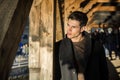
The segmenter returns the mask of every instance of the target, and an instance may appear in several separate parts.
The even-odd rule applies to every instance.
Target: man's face
[[[75,39],[80,35],[81,31],[80,26],[80,22],[76,20],[69,19],[67,25],[67,37],[71,39]]]

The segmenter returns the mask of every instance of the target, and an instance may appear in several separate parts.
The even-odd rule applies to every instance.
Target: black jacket
[[[74,55],[72,44],[70,40],[66,38],[64,39],[63,40],[56,43],[55,46],[54,62],[54,80],[78,80],[77,77],[76,67],[77,67]],[[92,49],[92,51],[89,58],[88,59],[87,66],[85,72],[85,80],[108,80],[108,70],[105,54],[104,49],[102,45],[99,40],[92,40],[93,42],[91,43],[93,43],[91,47]]]
[[[85,77],[86,79],[84,80],[108,80],[108,70],[107,61],[105,55],[105,51],[101,42],[99,39],[95,40],[96,39],[92,39],[92,44],[91,48],[92,48],[91,54],[88,61],[87,66],[85,73]]]
[[[56,43],[55,49],[55,53],[54,62],[55,60],[54,68],[55,72],[54,70],[54,80],[77,80],[76,66],[75,63],[74,55],[73,52],[74,54],[71,41],[67,38],[64,38],[63,40]]]

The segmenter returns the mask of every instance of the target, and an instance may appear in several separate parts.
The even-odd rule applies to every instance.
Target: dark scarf
[[[75,60],[73,46],[71,40],[67,38],[65,38],[61,41],[59,49],[59,58],[61,73],[61,80],[77,80],[77,76],[76,69]]]

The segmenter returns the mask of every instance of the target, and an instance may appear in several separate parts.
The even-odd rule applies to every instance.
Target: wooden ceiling
[[[119,24],[120,18],[120,0],[60,0],[62,3],[62,8],[64,8],[62,12],[63,12],[64,16],[63,14],[63,18],[64,18],[66,22],[67,18],[66,16],[73,11],[78,10],[82,11],[83,12],[87,13],[87,14],[89,18],[89,20],[88,25],[93,26],[97,27],[96,26],[96,25],[101,24],[117,26],[120,26],[120,22]]]

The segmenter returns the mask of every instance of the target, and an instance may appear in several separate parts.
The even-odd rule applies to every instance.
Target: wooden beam
[[[92,7],[95,3],[96,5],[96,0],[92,0],[83,8],[83,12],[87,13],[90,9],[91,10]]]
[[[119,10],[117,6],[101,6],[100,8],[95,11],[120,11],[120,8]]]
[[[32,4],[32,0],[4,0],[1,2],[0,0],[0,16],[1,14],[0,19],[0,34],[1,32],[0,37],[0,79],[3,80],[8,80],[9,73],[11,69],[14,59],[15,58],[18,47],[18,45],[21,39],[21,36],[23,32],[25,25],[26,21],[27,21],[30,9]]]
[[[102,4],[101,2],[100,4],[95,7],[96,8],[91,9],[87,15],[88,17],[88,25],[91,24],[91,21],[93,17],[93,13],[97,11],[97,10],[101,8]]]
[[[90,25],[92,21],[91,21],[93,17],[93,13],[99,11],[111,11],[109,12],[113,11],[117,11],[115,10],[119,11],[117,9],[115,6],[102,6],[102,3],[100,4],[94,8],[87,14],[89,18],[88,17],[89,21],[88,19],[88,25]]]
[[[120,0],[97,0],[97,2],[101,3],[105,3],[114,2],[120,2]],[[96,1],[96,0],[95,0],[95,1]]]
[[[108,12],[106,11],[111,12],[116,11],[120,11],[118,7],[116,6],[102,6],[102,3],[99,4],[99,5],[92,9],[91,9],[87,15],[88,15],[89,19],[88,25],[90,25],[92,21],[93,15],[94,12],[103,11],[104,11]]]
[[[64,4],[65,3],[63,3],[59,0],[57,0],[56,3],[56,41],[57,41],[61,40],[64,36],[64,19],[63,16],[64,18],[63,14],[64,15],[63,11],[64,13],[64,6],[63,8]]]

